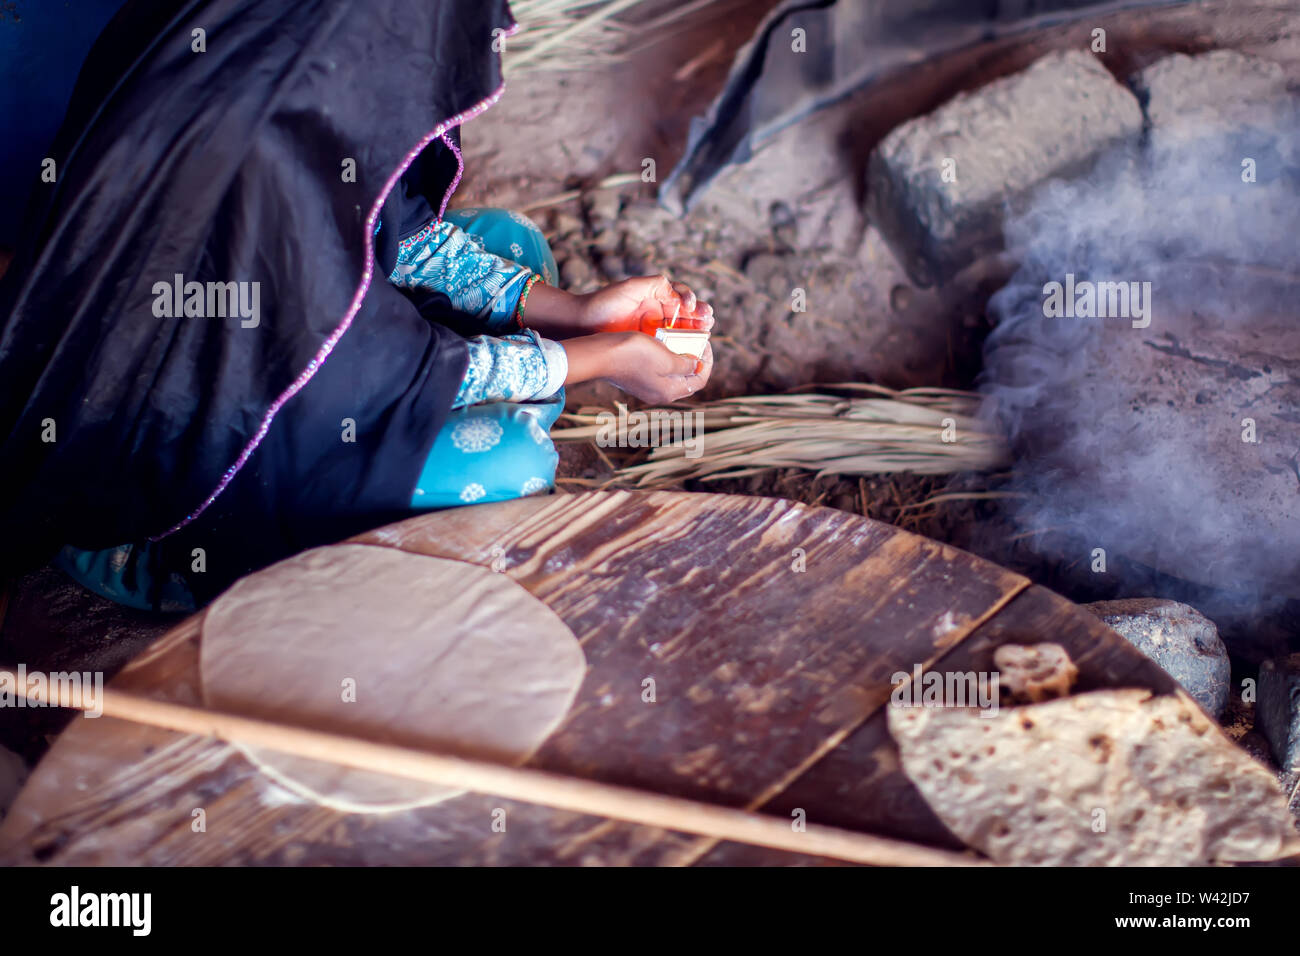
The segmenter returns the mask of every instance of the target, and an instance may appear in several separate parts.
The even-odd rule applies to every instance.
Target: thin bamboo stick
[[[974,856],[813,824],[798,832],[788,821],[766,815],[546,772],[399,747],[161,701],[107,688],[93,704],[74,700],[68,688],[60,686],[57,699],[19,684],[16,673],[1,671],[27,700],[74,709],[88,709],[98,703],[104,716],[291,754],[299,757],[606,818],[724,840],[858,863],[885,866],[974,866],[990,864]]]

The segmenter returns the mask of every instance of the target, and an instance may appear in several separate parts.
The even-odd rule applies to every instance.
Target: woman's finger
[[[710,330],[714,324],[714,311],[710,304],[699,300],[697,295],[688,287],[680,283],[673,286],[683,297],[684,311],[677,324],[687,328]]]
[[[698,315],[678,320],[676,324],[679,328],[708,331],[715,325],[715,318],[711,306],[703,303]]]
[[[660,280],[654,290],[654,298],[662,311],[664,321],[673,321],[675,316],[678,320],[691,313],[678,289],[679,283],[675,283],[665,275],[660,275]]]
[[[708,380],[713,367],[713,355],[710,344],[706,343],[701,359],[697,362],[691,374],[686,377],[686,383],[692,393],[704,387]]]
[[[670,374],[687,377],[692,376],[697,368],[697,360],[691,355],[680,354],[674,353],[674,366],[673,370]]]
[[[680,299],[682,303],[682,310],[686,316],[691,317],[695,316],[697,309],[697,297],[693,290],[685,284],[680,282],[673,282],[671,287]]]

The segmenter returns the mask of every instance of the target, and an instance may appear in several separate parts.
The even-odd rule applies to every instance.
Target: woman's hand
[[[674,327],[709,330],[714,323],[712,306],[699,302],[694,292],[683,283],[675,283],[661,275],[623,280],[588,294],[575,295],[544,283],[537,283],[531,291],[522,316],[523,324],[550,338],[559,340],[601,332],[638,331],[651,334],[675,318]]]
[[[677,328],[709,330],[714,323],[712,306],[699,302],[695,293],[683,283],[670,281],[666,276],[658,275],[627,279],[578,297],[581,324],[592,332],[638,331],[651,333],[670,322]]]
[[[707,346],[701,360],[675,353],[654,338],[639,332],[606,332],[567,340],[563,344],[568,357],[569,369],[566,385],[598,378],[605,379],[629,394],[648,403],[661,404],[680,400],[699,390],[707,383],[713,364],[712,350]]]

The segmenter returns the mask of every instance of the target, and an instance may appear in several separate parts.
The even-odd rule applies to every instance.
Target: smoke
[[[1017,454],[1015,521],[1027,529],[1056,529],[1083,543],[1085,557],[1098,547],[1192,582],[1269,600],[1278,595],[1300,596],[1300,247],[1300,127],[1295,100],[1241,104],[1240,119],[1229,124],[1198,118],[1149,130],[1144,142],[1117,148],[1076,179],[1051,182],[1008,210],[1003,232],[1020,267],[988,305],[996,325],[987,342],[980,386]],[[1124,310],[1121,292],[1139,293],[1149,289],[1149,324]],[[1072,314],[1057,314],[1046,290],[1058,282]]]

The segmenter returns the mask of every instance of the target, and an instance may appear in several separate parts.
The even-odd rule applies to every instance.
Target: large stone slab
[[[1109,145],[1140,133],[1144,121],[1137,99],[1089,52],[1069,51],[1048,54],[1023,71],[957,97],[933,112],[898,126],[875,148],[868,165],[869,214],[917,283],[929,286],[1000,245],[1004,203],[1049,179],[1078,172]]]
[[[1272,113],[1286,92],[1286,76],[1281,64],[1229,50],[1217,50],[1196,56],[1175,53],[1156,62],[1129,79],[1142,104],[1150,127],[1151,143],[1158,148],[1186,148],[1204,136],[1236,138],[1247,151],[1260,140],[1251,131],[1272,126],[1276,117]]]
[[[998,324],[986,342],[983,391],[994,400],[1016,450],[1018,490],[1030,493],[1016,515],[1027,528],[1060,528],[1077,538],[1086,555],[1100,548],[1232,595],[1235,608],[1271,608],[1280,595],[1300,596],[1300,414],[1300,328],[1294,316],[1300,290],[1300,252],[1293,239],[1300,226],[1300,113],[1293,98],[1241,101],[1228,90],[1223,108],[1198,107],[1231,64],[1248,77],[1241,82],[1261,96],[1273,71],[1230,58],[1181,58],[1147,71],[1148,107],[1160,124],[1142,148],[1119,148],[1094,165],[1089,174],[1039,190],[1003,226],[1020,259],[1019,272],[989,303]],[[1142,307],[1060,313],[1047,307],[1046,289],[1069,284],[1076,288],[1125,287]],[[1168,125],[1194,137],[1185,147],[1165,147],[1158,131]],[[1243,157],[1240,114],[1250,118],[1249,156]],[[1175,100],[1186,85],[1188,127]],[[1193,69],[1209,77],[1199,84],[1187,78]],[[1241,163],[1244,157],[1257,160],[1251,176]]]

